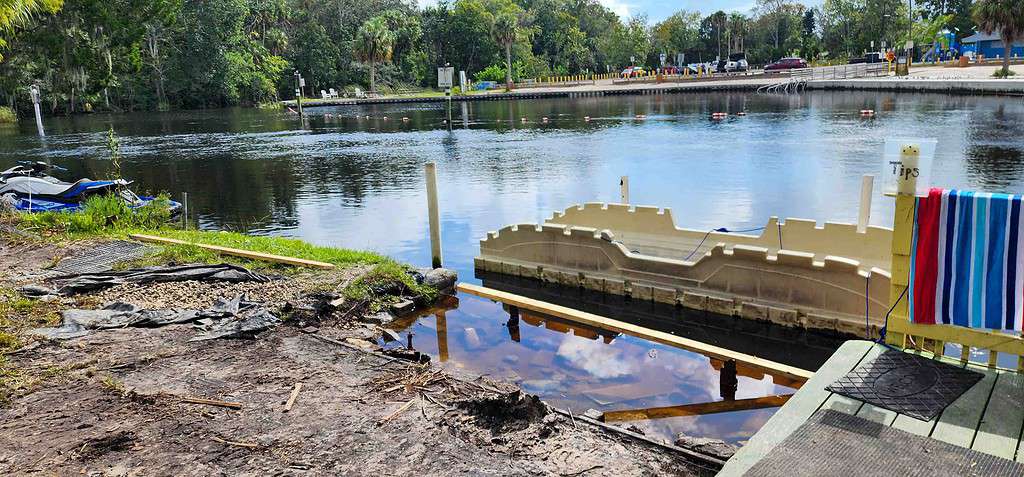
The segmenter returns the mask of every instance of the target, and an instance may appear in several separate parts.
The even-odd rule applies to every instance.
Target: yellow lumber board
[[[604,412],[602,418],[603,422],[612,422],[653,419],[672,417],[705,415],[718,413],[779,407],[785,404],[792,395],[776,395],[728,401],[718,401],[683,405],[612,411]]]
[[[810,379],[815,374],[811,371],[805,370],[686,338],[585,312],[566,307],[545,302],[502,291],[465,283],[461,283],[457,287],[458,291],[543,313],[556,317],[612,331],[619,332],[699,353],[709,357],[724,360],[733,360],[764,370],[770,374],[803,381]]]
[[[216,252],[221,254],[230,255],[257,260],[267,261],[291,265],[325,269],[334,269],[335,265],[329,263],[264,253],[245,250],[185,241],[176,239],[140,234],[130,234],[129,237],[137,241],[169,245],[182,245],[193,246]]]
[[[888,326],[889,331],[901,334],[930,338],[948,343],[956,343],[972,347],[1002,352],[1020,356],[1024,354],[1024,339],[1007,333],[979,330],[951,325],[939,324],[929,325],[910,322],[904,316],[897,320],[894,314],[890,319]]]

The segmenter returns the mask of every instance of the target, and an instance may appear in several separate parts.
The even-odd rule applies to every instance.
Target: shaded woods
[[[904,0],[827,0],[819,7],[810,8],[793,0],[758,0],[749,13],[680,11],[654,24],[643,14],[623,18],[594,0],[454,0],[423,7],[405,0],[109,0],[21,1],[0,16],[13,19],[0,27],[0,106],[12,106],[24,114],[30,109],[27,86],[38,82],[44,94],[44,109],[53,115],[105,110],[196,108],[259,104],[293,97],[295,69],[306,79],[305,95],[319,96],[319,90],[369,88],[385,93],[418,89],[436,84],[436,67],[448,63],[475,79],[501,83],[542,76],[613,72],[632,64],[656,67],[663,52],[673,64],[678,53],[686,54],[686,62],[710,61],[743,50],[752,64],[763,64],[787,55],[837,62],[863,53],[872,41],[903,41],[908,34],[910,19],[929,28],[914,28],[924,38],[940,27],[955,26],[961,38],[974,30],[968,13],[972,0],[922,0],[911,15]]]

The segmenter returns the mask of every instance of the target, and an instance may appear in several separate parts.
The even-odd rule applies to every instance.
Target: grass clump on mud
[[[378,312],[404,296],[414,297],[419,303],[432,303],[439,297],[439,291],[429,286],[418,283],[407,267],[390,260],[379,264],[349,284],[342,292],[347,301],[367,303],[371,312]]]
[[[113,195],[98,195],[87,198],[81,212],[57,211],[17,214],[13,220],[20,228],[51,240],[69,240],[104,237],[114,237],[135,229],[153,229],[165,227],[170,219],[169,198],[165,195],[161,195],[145,206],[133,209],[122,199]]]
[[[55,325],[59,320],[59,312],[57,303],[32,300],[20,296],[16,291],[6,288],[0,288],[0,406],[5,405],[17,391],[27,386],[33,380],[23,375],[19,369],[11,364],[7,355],[22,346],[24,332],[31,328]]]

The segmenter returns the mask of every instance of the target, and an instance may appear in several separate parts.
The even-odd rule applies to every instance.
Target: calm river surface
[[[103,176],[107,170],[106,131],[112,126],[120,137],[124,158],[123,175],[137,181],[137,191],[186,192],[201,227],[300,237],[319,244],[375,250],[415,264],[429,264],[423,163],[437,161],[446,265],[458,270],[463,280],[479,283],[471,267],[480,237],[507,224],[540,221],[573,203],[618,200],[618,176],[630,175],[632,203],[671,207],[679,225],[701,229],[758,227],[771,215],[855,222],[861,175],[880,173],[882,144],[887,137],[929,137],[939,139],[932,183],[937,186],[1020,192],[1024,189],[1024,102],[1016,98],[835,92],[818,92],[789,96],[740,94],[640,96],[454,104],[452,132],[446,128],[444,104],[306,108],[310,119],[304,122],[280,112],[245,109],[46,119],[46,140],[37,139],[32,121],[0,128],[0,168],[21,160],[50,160],[71,170],[68,176]],[[458,309],[406,323],[419,346],[452,366],[513,380],[555,404],[581,412],[587,409],[618,410],[721,400],[719,364],[695,354],[623,336],[606,337],[528,319],[514,335],[504,324],[509,315],[498,304],[463,296]],[[635,423],[649,434],[665,438],[679,432],[743,442],[775,411],[767,409],[702,416],[680,417]],[[740,372],[736,398],[756,397],[789,391],[769,377]],[[892,201],[875,196],[871,222],[891,226]],[[709,121],[710,112],[748,112],[722,121]],[[805,352],[811,362],[829,355],[810,346]],[[876,118],[861,119],[859,109],[876,109]]]

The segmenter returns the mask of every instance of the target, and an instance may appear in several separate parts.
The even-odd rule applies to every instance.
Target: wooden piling
[[[862,177],[862,184],[860,198],[860,205],[857,232],[859,233],[865,233],[866,229],[869,224],[871,208],[873,188],[873,183],[874,175],[867,174]]]
[[[620,176],[620,199],[622,204],[629,204],[629,176]]]
[[[441,239],[436,179],[436,163],[430,162],[425,165],[427,188],[428,213],[431,248],[431,259],[433,268],[440,268],[442,264]]]

